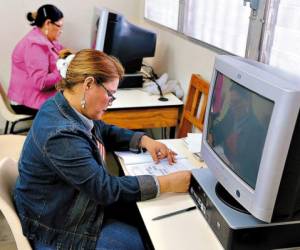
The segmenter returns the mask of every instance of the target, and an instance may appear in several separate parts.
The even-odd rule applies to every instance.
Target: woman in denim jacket
[[[74,55],[62,55],[66,59],[59,59],[58,66],[63,78],[60,84],[60,91],[43,105],[36,117],[25,142],[19,163],[19,175],[14,195],[16,207],[20,218],[24,234],[30,239],[35,249],[144,249],[143,244],[140,236],[136,228],[123,222],[113,219],[114,215],[110,208],[114,205],[122,210],[121,204],[134,202],[154,198],[162,192],[187,192],[190,180],[190,172],[184,171],[157,177],[149,175],[116,177],[109,174],[106,169],[105,158],[105,151],[122,150],[138,151],[141,147],[149,151],[155,162],[167,157],[170,164],[174,163],[174,153],[163,144],[154,140],[140,132],[135,132],[107,124],[100,120],[102,115],[115,98],[114,94],[117,90],[119,80],[123,74],[123,68],[117,60],[99,51],[87,49],[80,51]]]

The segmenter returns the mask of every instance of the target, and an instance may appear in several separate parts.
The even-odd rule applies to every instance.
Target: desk
[[[170,136],[173,138],[175,134],[175,128],[178,122],[179,109],[184,103],[174,95],[169,93],[164,96],[170,99],[166,102],[159,101],[157,95],[152,95],[137,88],[135,89],[121,89],[117,91],[116,98],[117,98],[104,114],[102,118],[105,122],[116,125],[120,127],[131,129],[137,129],[156,128],[169,127],[173,128]]]
[[[223,248],[204,218],[198,209],[160,220],[156,221],[151,221],[154,217],[194,205],[194,204],[189,194],[164,193],[159,197],[155,199],[137,203],[138,208],[153,245],[156,250],[184,250],[219,250]],[[172,147],[178,152],[187,156],[191,163],[199,167],[205,165],[197,161],[187,149],[181,139],[175,139],[173,140],[165,140],[166,143],[172,143]],[[125,164],[120,160],[122,168]],[[123,169],[126,175],[126,170],[124,167]]]

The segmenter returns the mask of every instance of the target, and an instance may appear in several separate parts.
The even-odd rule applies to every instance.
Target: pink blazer
[[[56,62],[58,58],[58,52],[64,47],[56,41],[50,42],[40,30],[39,28],[35,27],[16,45],[12,55],[12,63],[10,83],[9,85],[8,94],[9,99],[19,104],[27,106],[38,110],[42,104],[50,97],[56,93],[54,86],[61,78],[61,77],[56,67]]]

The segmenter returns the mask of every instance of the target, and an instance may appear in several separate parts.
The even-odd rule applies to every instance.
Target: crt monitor
[[[266,222],[284,221],[299,218],[300,208],[300,123],[299,115],[300,101],[300,82],[298,78],[267,65],[239,57],[222,55],[216,57],[206,114],[201,152],[207,165],[223,188],[243,207],[256,218]]]
[[[119,59],[125,69],[125,74],[131,74],[140,71],[143,58],[148,57],[153,57],[155,53],[156,41],[156,34],[153,32],[137,26],[127,21],[123,15],[114,12],[107,9],[102,9],[96,8],[95,20],[94,21],[96,30],[94,32],[94,37],[92,41],[92,48],[102,51]]]

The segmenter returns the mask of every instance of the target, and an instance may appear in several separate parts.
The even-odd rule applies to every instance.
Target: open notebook
[[[166,175],[173,172],[185,170],[190,170],[194,168],[191,164],[187,159],[187,158],[181,155],[177,155],[176,158],[177,162],[173,165],[169,165],[167,159],[162,159],[157,165],[153,160],[151,156],[148,152],[144,153],[136,154],[131,152],[125,151],[127,152],[115,152],[123,161],[128,175],[154,175],[158,176],[162,175]]]

